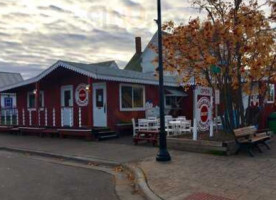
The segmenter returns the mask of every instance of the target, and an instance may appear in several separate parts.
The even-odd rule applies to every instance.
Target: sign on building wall
[[[75,91],[75,99],[78,106],[87,106],[88,104],[89,96],[87,95],[89,95],[87,90],[86,88],[86,84],[79,84]]]
[[[16,106],[16,95],[12,93],[4,93],[2,94],[1,95],[1,108],[4,109],[8,109],[15,108]]]
[[[213,134],[213,120],[212,113],[213,107],[212,109],[213,99],[213,95],[212,88],[198,86],[194,91],[194,119],[193,128],[194,126],[193,133],[193,139],[197,141],[197,131],[210,131],[210,135],[212,138]]]

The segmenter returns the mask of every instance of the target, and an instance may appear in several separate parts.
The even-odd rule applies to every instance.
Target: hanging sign
[[[75,99],[78,106],[87,106],[88,104],[88,92],[86,88],[86,84],[79,84],[77,88],[76,87],[75,95]]]
[[[215,104],[218,105],[220,104],[220,91],[219,90],[215,90]]]

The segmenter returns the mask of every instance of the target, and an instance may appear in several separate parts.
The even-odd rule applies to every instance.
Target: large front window
[[[144,86],[132,85],[123,84],[121,85],[120,86],[120,106],[121,110],[125,111],[132,110],[130,111],[137,110],[144,110],[145,104],[145,90]]]

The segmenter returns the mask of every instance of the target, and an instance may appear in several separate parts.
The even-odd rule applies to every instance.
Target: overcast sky
[[[110,60],[116,60],[120,67],[124,67],[126,63],[130,60],[135,50],[134,41],[135,36],[141,36],[143,41],[143,47],[145,46],[157,29],[154,19],[156,18],[156,1],[148,0],[58,0],[52,1],[38,0],[0,0],[0,71],[21,72],[25,79],[36,75],[44,69],[59,60],[66,60],[76,62],[92,63]],[[187,22],[190,17],[194,17],[202,15],[189,5],[189,0],[185,1],[181,0],[163,0],[163,20],[172,20]]]

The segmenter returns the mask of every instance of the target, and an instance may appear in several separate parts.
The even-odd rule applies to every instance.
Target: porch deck
[[[9,126],[1,125],[0,128],[0,133],[7,133],[25,135],[29,134],[36,135],[41,136],[39,137],[56,136],[62,138],[66,138],[67,136],[82,137],[86,139],[87,140],[93,140],[97,139],[99,140],[109,138],[114,138],[119,136],[116,132],[112,131],[108,128],[92,127],[94,128],[85,128],[63,127],[37,127]]]

